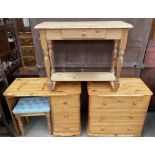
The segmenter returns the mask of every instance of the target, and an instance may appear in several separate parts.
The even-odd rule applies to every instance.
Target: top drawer
[[[107,97],[103,96],[105,97],[99,96],[89,96],[89,106],[90,110],[99,109],[105,109],[122,110],[126,109],[129,110],[133,110],[137,109],[138,110],[143,110],[141,109],[147,110],[149,104],[150,96],[134,97],[131,96],[127,97],[124,96],[120,97],[121,96],[113,97]]]
[[[80,108],[80,95],[63,95],[61,96],[52,96],[51,99],[52,104],[51,102],[51,104],[53,109],[69,109],[76,108]]]

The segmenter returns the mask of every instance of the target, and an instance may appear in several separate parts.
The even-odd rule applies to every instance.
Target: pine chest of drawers
[[[120,83],[121,83],[120,87],[117,93],[112,90],[112,86],[108,83],[102,82],[89,82],[88,85],[89,102],[88,123],[88,135],[93,136],[139,136],[141,135],[144,122],[148,107],[149,103],[152,93],[147,87],[141,80],[140,78],[122,78]]]
[[[63,136],[67,136],[80,135],[81,131],[80,111],[80,99],[81,87],[80,83],[72,83],[66,82],[68,83],[59,82],[61,83],[57,83],[55,90],[52,92],[51,99],[51,105],[52,111],[51,109],[53,124],[53,133],[54,135]]]

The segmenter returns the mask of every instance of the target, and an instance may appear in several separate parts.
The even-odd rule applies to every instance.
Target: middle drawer
[[[60,110],[54,110],[52,111],[53,115],[53,121],[56,123],[62,122],[67,123],[65,122],[76,123],[80,123],[80,109],[66,109],[68,110],[62,109],[58,109]]]
[[[143,122],[145,118],[146,111],[112,111],[96,110],[93,110],[89,111],[89,118],[90,122],[98,123],[107,122],[119,122],[117,123],[122,122]]]

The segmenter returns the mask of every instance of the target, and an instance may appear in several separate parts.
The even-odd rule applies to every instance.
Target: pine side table
[[[44,61],[46,69],[48,80],[48,87],[50,91],[53,90],[57,81],[109,81],[114,82],[114,90],[118,90],[120,83],[119,79],[120,79],[121,70],[123,62],[124,51],[126,47],[128,32],[129,29],[134,27],[132,25],[121,21],[90,21],[88,22],[44,22],[35,26],[35,28],[39,30],[41,42],[42,49],[44,54]],[[110,72],[59,72],[55,73],[54,64],[54,54],[53,49],[52,40],[114,40],[114,44],[112,60],[112,67]],[[117,63],[117,71],[115,75],[115,66]]]

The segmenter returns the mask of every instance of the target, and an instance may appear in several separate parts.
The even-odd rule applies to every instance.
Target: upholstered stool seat
[[[35,116],[39,116],[44,115],[47,117],[47,121],[50,134],[51,134],[51,126],[50,109],[50,99],[47,97],[20,97],[16,105],[13,110],[13,112],[15,115],[18,121],[19,127],[21,131],[22,135],[24,135],[24,130],[23,123],[21,117]]]
[[[44,97],[24,97],[19,99],[17,104],[13,110],[14,115],[15,114],[28,113],[45,112],[50,112],[50,102],[48,98]]]

